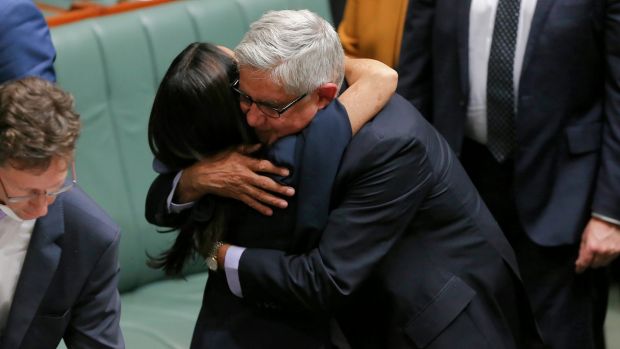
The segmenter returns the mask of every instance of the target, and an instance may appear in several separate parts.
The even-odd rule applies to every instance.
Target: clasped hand
[[[265,215],[273,215],[272,207],[287,208],[288,202],[275,194],[291,196],[295,193],[293,188],[279,184],[264,174],[272,174],[285,177],[289,175],[289,169],[275,166],[267,160],[254,158],[249,155],[261,148],[260,144],[248,146],[240,146],[235,149],[225,151],[199,161],[184,170],[179,181],[175,195],[175,202],[181,203],[195,201],[206,194],[210,194],[239,200],[256,210]]]

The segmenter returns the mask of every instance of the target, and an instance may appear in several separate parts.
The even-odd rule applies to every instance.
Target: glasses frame
[[[44,195],[48,198],[54,198],[61,194],[66,192],[70,190],[77,185],[77,176],[75,166],[75,161],[73,161],[71,167],[71,171],[72,179],[71,183],[63,186],[59,189],[51,192],[46,191],[41,193],[33,194],[18,196],[9,196],[5,186],[0,176],[0,185],[6,196],[7,205],[9,203],[17,204],[25,202],[36,199],[43,195]]]
[[[254,100],[248,95],[241,91],[238,87],[239,83],[239,79],[237,79],[229,86],[240,96],[240,102],[243,103],[247,102],[251,108],[254,103],[260,111],[267,116],[275,119],[280,118],[283,114],[309,94],[305,93],[296,98],[292,101],[281,108],[277,108],[262,102],[258,102]],[[245,99],[245,102],[241,101]]]

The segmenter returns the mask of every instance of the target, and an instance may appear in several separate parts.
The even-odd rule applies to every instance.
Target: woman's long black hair
[[[215,46],[207,43],[192,43],[173,60],[158,89],[151,111],[148,132],[148,139],[150,148],[156,158],[172,171],[177,171],[190,165],[203,158],[242,144],[248,144],[254,140],[239,107],[238,99],[229,86],[237,77],[238,73],[233,59]],[[202,198],[185,218],[170,230],[178,232],[177,238],[171,247],[156,257],[149,256],[149,266],[156,268],[162,268],[169,276],[181,273],[185,262],[197,252],[204,256],[209,253],[215,242],[222,239],[228,213],[226,199]],[[213,200],[219,200],[214,204]]]

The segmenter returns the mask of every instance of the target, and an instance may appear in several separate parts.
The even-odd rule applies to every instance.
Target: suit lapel
[[[463,96],[469,96],[469,48],[469,15],[471,3],[471,0],[465,0],[461,1],[457,1],[457,9],[456,18],[458,18],[457,30],[458,40],[458,50],[461,87],[463,92]]]
[[[531,25],[526,47],[523,63],[522,70],[522,77],[524,72],[526,72],[529,63],[543,28],[545,24],[550,10],[552,6],[557,0],[538,0],[536,6]]]
[[[5,335],[0,348],[18,348],[37,311],[57,268],[61,255],[61,249],[57,242],[64,232],[64,223],[61,197],[55,203],[49,206],[47,215],[38,219],[35,225],[22,270],[18,282],[5,329]]]

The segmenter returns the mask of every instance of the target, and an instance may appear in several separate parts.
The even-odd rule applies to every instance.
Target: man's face
[[[253,127],[261,142],[270,144],[287,135],[298,133],[309,124],[320,107],[318,94],[314,91],[309,91],[308,95],[301,99],[277,118],[269,117],[257,107],[256,103],[251,104],[241,103],[241,109],[245,114],[249,125]],[[271,81],[268,73],[248,68],[241,68],[238,88],[243,93],[251,97],[254,101],[277,108],[285,106],[300,96],[287,94],[283,88]]]
[[[68,164],[66,160],[60,157],[54,157],[51,162],[49,167],[45,170],[35,169],[17,169],[8,163],[0,167],[0,179],[5,189],[0,191],[0,200],[5,204],[10,207],[15,214],[22,219],[27,220],[35,219],[46,215],[48,206],[54,202],[55,198],[44,194],[59,190],[63,185],[67,175]],[[7,197],[13,197],[26,196],[33,195],[33,198],[22,202],[12,203],[7,201]]]

